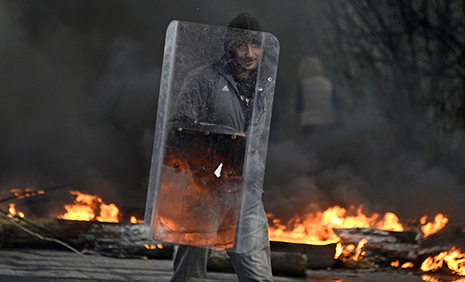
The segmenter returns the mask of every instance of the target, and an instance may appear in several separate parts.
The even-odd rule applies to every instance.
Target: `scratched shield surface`
[[[211,107],[211,103],[197,103],[190,108],[179,108],[179,102],[185,100],[203,101],[197,97],[184,97],[188,95],[205,95],[201,91],[193,92],[184,91],[187,80],[191,79],[198,70],[219,60],[225,55],[225,40],[232,32],[225,27],[178,21],[173,21],[169,26],[166,33],[163,67],[161,81],[156,126],[146,208],[145,222],[150,225],[150,235],[154,240],[243,253],[250,251],[255,244],[258,224],[260,219],[264,172],[279,51],[278,41],[272,34],[264,32],[253,32],[253,36],[258,36],[261,44],[261,55],[259,61],[251,114],[246,122],[248,124],[246,132],[236,133],[212,122],[207,124],[181,123],[173,118],[184,110],[188,116],[204,109],[198,107]]]

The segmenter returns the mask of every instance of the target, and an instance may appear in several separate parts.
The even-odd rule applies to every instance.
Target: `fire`
[[[341,239],[334,233],[333,228],[362,228],[373,227],[384,230],[395,231],[403,231],[403,227],[399,222],[398,217],[393,213],[386,213],[381,221],[380,215],[376,213],[369,217],[362,213],[362,207],[359,207],[355,216],[347,216],[347,210],[338,206],[329,208],[323,212],[317,212],[313,214],[307,214],[301,218],[297,216],[291,219],[287,225],[285,225],[271,214],[267,214],[272,223],[269,228],[269,232],[270,240],[288,242],[320,245],[324,244],[337,243]]]
[[[135,216],[131,216],[130,219],[130,223],[135,224],[143,222],[141,221],[143,220],[139,219]]]
[[[402,264],[401,267],[402,268],[412,268],[414,267],[414,263],[412,262],[406,262]]]
[[[430,271],[434,272],[440,269],[446,265],[453,273],[461,276],[465,276],[465,254],[461,253],[461,249],[453,248],[449,251],[443,252],[434,257],[428,257],[422,264],[420,268],[425,272]]]
[[[149,249],[150,250],[158,249],[162,249],[164,248],[162,244],[158,243],[160,244],[154,245],[144,244],[145,248]]]
[[[11,215],[17,215],[23,218],[25,217],[25,214],[21,212],[17,212],[16,209],[16,205],[14,203],[10,203],[9,206],[9,211],[10,215],[8,215],[11,219],[13,216]]]
[[[67,212],[58,218],[69,220],[76,220],[87,221],[96,220],[102,222],[119,222],[118,218],[119,214],[119,210],[117,206],[113,203],[109,204],[105,204],[102,199],[95,195],[91,195],[79,192],[80,191],[70,191],[71,194],[76,195],[76,198],[73,204],[69,204],[64,206]]]
[[[116,205],[112,203],[108,205],[104,203],[100,203],[100,215],[96,217],[97,221],[104,222],[118,222],[119,220],[118,221],[119,210]]]
[[[437,214],[435,217],[435,221],[434,223],[428,222],[430,223],[426,223],[427,216],[423,216],[420,220],[421,224],[423,225],[421,229],[423,234],[423,237],[426,237],[437,232],[437,231],[441,229],[447,224],[448,220],[443,214]]]
[[[436,278],[432,277],[428,275],[423,275],[421,276],[422,280],[429,282],[442,282],[442,281]]]
[[[333,228],[374,228],[382,230],[400,232],[404,231],[403,225],[399,222],[399,218],[393,212],[388,212],[382,217],[377,212],[368,217],[362,213],[362,205],[358,208],[355,216],[349,216],[347,210],[338,206],[334,206],[323,212],[310,213],[303,216],[295,216],[285,225],[280,219],[276,218],[271,214],[267,214],[269,221],[269,232],[270,240],[275,241],[320,245],[340,242],[340,238],[333,232]],[[427,216],[423,216],[420,221],[422,225],[421,229],[424,237],[428,236],[438,231],[444,227],[449,219],[442,214],[435,215],[434,222],[427,222]]]
[[[30,188],[21,189],[19,188],[14,188],[9,191],[15,195],[17,199],[20,199],[32,196],[34,196],[37,194],[43,194],[46,192],[43,190],[33,190]]]
[[[364,253],[362,250],[363,246],[367,243],[367,240],[365,239],[363,239],[358,243],[355,254],[353,258],[354,261],[357,261],[363,257]]]
[[[335,254],[334,259],[337,259],[342,253],[344,249],[341,242],[338,242],[336,246]]]
[[[303,216],[295,216],[286,224],[271,214],[267,214],[269,221],[269,234],[270,240],[276,241],[305,244],[322,245],[337,243],[334,259],[339,259],[356,261],[361,260],[364,256],[363,246],[367,243],[367,239],[362,239],[357,246],[350,244],[345,246],[340,242],[340,238],[334,233],[333,228],[374,228],[388,231],[401,232],[405,230],[398,218],[394,213],[389,212],[382,216],[376,213],[370,216],[362,214],[362,205],[358,208],[355,216],[350,216],[347,210],[338,206],[327,208],[324,212],[309,213]],[[437,214],[434,222],[426,222],[427,216],[422,217],[420,221],[422,228],[423,237],[431,235],[444,227],[449,220],[442,214]],[[455,265],[451,269],[457,273],[463,273],[462,268],[465,268],[463,260],[456,261]],[[394,261],[391,265],[395,267],[410,268],[415,265],[411,262],[406,262],[400,265],[399,261]]]
[[[383,221],[379,222],[376,226],[378,229],[391,231],[395,231],[400,232],[405,230],[399,222],[398,217],[393,213],[389,212],[385,214],[384,219]]]
[[[406,268],[410,268],[414,267],[414,263],[412,262],[406,262],[401,265],[400,264],[399,260],[395,260],[391,262],[391,266],[395,267],[399,267],[400,265],[400,267],[405,269]]]
[[[421,275],[421,277],[423,281],[432,282],[442,282],[444,281],[437,278],[433,277],[429,275],[423,274],[425,275]],[[465,282],[465,278],[459,278],[457,279],[453,279],[449,281],[451,282]]]
[[[421,277],[423,281],[432,282],[442,282],[444,281],[437,278],[433,277],[429,275],[423,274],[425,275],[421,275]],[[465,282],[465,278],[459,278],[457,279],[453,279],[449,281],[451,282]]]
[[[355,245],[351,244],[344,246],[339,242],[336,247],[336,251],[335,254],[334,259],[340,259],[341,257],[346,261],[350,260],[357,261],[361,260],[365,254],[363,250],[363,246],[367,243],[367,239],[363,239],[357,244],[357,248]]]
[[[210,247],[215,249],[226,250],[235,245],[242,192],[241,188],[243,180],[239,172],[235,170],[234,163],[219,154],[213,157],[209,155],[214,152],[206,152],[202,149],[197,151],[193,149],[189,159],[179,155],[176,150],[166,153],[162,173],[160,189],[158,193],[158,201],[156,210],[157,218],[153,225],[153,234],[157,240],[201,247]],[[211,174],[216,176],[210,181],[205,180],[211,178]],[[209,136],[210,132],[204,132],[203,135]],[[218,222],[219,217],[224,218]],[[213,189],[218,192],[212,193]]]

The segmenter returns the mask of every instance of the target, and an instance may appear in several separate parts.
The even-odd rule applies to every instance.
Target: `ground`
[[[120,281],[130,282],[169,281],[172,270],[172,260],[160,260],[137,258],[113,258],[92,254],[80,255],[71,251],[62,250],[10,249],[0,249],[0,282],[51,282]],[[425,280],[421,279],[419,273],[412,271],[375,270],[363,271],[327,269],[329,270],[309,270],[306,277],[274,277],[275,282],[300,282],[304,281],[327,282],[391,282],[395,281],[408,282],[420,282]],[[207,282],[219,281],[226,282],[238,281],[234,273],[209,272]],[[449,282],[455,280],[429,280],[437,282]]]

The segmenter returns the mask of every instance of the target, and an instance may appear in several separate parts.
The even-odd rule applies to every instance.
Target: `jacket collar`
[[[239,92],[233,77],[234,68],[233,64],[230,59],[229,59],[224,55],[221,59],[214,63],[213,68],[215,70],[228,81],[230,85],[234,87],[236,93],[240,93]]]

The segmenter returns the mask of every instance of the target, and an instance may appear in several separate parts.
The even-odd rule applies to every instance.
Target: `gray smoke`
[[[64,1],[58,0],[12,1],[0,0],[0,150],[0,192],[15,188],[41,188],[73,182],[76,190],[97,194],[107,202],[113,202],[120,206],[144,209],[157,105],[165,28],[174,19],[225,26],[238,13],[247,11],[258,17],[266,28],[279,38],[281,45],[280,62],[265,185],[265,203],[267,210],[285,220],[297,213],[319,210],[335,205],[346,207],[362,205],[370,212],[396,212],[402,220],[417,219],[424,214],[447,213],[456,224],[463,224],[465,215],[461,210],[464,205],[464,145],[460,138],[448,154],[433,156],[400,148],[393,137],[392,129],[375,105],[355,107],[352,112],[338,111],[338,122],[328,127],[316,128],[308,138],[297,141],[292,132],[299,131],[298,124],[288,117],[294,111],[297,68],[302,57],[317,54],[323,47],[314,26],[321,14],[317,0],[308,5],[295,1],[172,1]],[[43,208],[71,198],[67,190],[21,201],[36,216],[46,216],[51,212]]]
[[[82,17],[76,24],[66,17],[76,1],[63,8],[50,2],[24,2],[2,3],[2,37],[7,39],[6,44],[2,44],[0,69],[2,89],[0,129],[2,133],[0,155],[1,162],[0,183],[3,191],[11,189],[28,187],[38,189],[73,182],[77,190],[98,194],[107,201],[120,204],[124,201],[126,206],[142,206],[145,200],[147,171],[150,161],[151,147],[157,102],[157,93],[161,67],[147,62],[151,60],[145,56],[144,44],[121,30],[108,30],[112,23],[118,26],[118,15],[114,15],[115,20],[101,26],[90,26],[98,30],[90,30]],[[48,201],[55,201],[65,195],[65,191],[30,199],[28,207],[40,215]],[[39,8],[38,12],[29,17],[32,8]],[[50,9],[45,8],[46,4],[52,4]]]
[[[450,220],[449,225],[462,225],[465,219],[462,209],[465,202],[464,179],[460,172],[463,167],[463,146],[438,157],[406,150],[395,142],[391,128],[376,108],[366,106],[349,115],[345,115],[339,122],[330,126],[315,128],[310,137],[298,143],[276,143],[270,145],[267,168],[265,203],[269,211],[286,221],[296,214],[304,214],[310,211],[322,211],[337,204],[347,209],[362,206],[365,214],[394,212],[404,224],[413,220],[419,221],[421,216],[427,215],[429,221],[433,221],[435,214],[444,213]]]

